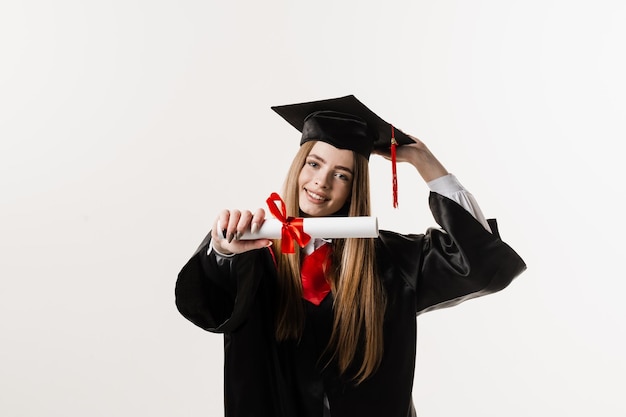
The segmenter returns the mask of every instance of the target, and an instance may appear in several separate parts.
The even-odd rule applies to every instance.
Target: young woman
[[[281,253],[279,241],[238,239],[246,231],[259,229],[265,218],[265,211],[224,210],[217,216],[211,232],[179,274],[176,289],[176,304],[182,315],[205,330],[225,334],[225,416],[319,417],[368,416],[404,417],[416,415],[411,401],[416,349],[416,316],[426,311],[455,305],[465,300],[501,290],[526,268],[522,259],[499,238],[495,221],[486,221],[474,199],[419,140],[395,130],[353,97],[347,97],[273,108],[302,133],[301,146],[289,170],[283,192],[288,217],[370,216],[368,157],[373,151],[389,158],[391,138],[399,143],[393,159],[413,165],[431,189],[429,201],[433,216],[441,228],[431,228],[425,234],[403,235],[381,230],[378,238],[325,240],[314,239],[293,254]]]

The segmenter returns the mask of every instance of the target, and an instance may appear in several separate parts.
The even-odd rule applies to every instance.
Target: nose
[[[318,172],[314,180],[315,185],[321,188],[327,189],[330,185],[329,173],[322,172]]]

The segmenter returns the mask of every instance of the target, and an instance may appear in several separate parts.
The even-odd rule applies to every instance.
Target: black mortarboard
[[[353,95],[343,97],[274,107],[271,108],[302,133],[300,144],[313,140],[326,142],[338,148],[352,150],[368,158],[373,149],[380,149],[391,150],[394,187],[394,207],[397,207],[397,185],[395,161],[395,146],[415,143],[408,135],[389,124],[362,103]]]
[[[389,149],[392,143],[391,139],[395,129],[395,139],[398,145],[410,144],[414,142],[410,137],[401,131],[394,128],[357,99],[353,94],[344,97],[280,106],[275,106],[271,108],[302,133],[301,145],[310,140],[320,140],[342,149],[350,149],[368,158],[373,149]]]

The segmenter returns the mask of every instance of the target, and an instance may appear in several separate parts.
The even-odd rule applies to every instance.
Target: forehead
[[[339,165],[350,169],[354,169],[354,155],[352,150],[340,149],[332,145],[325,142],[318,141],[310,150],[309,155],[314,155],[322,159],[327,163],[331,165]]]

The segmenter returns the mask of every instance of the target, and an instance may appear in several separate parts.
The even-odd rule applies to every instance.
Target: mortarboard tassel
[[[393,125],[391,125],[391,152],[392,174],[393,200],[393,207],[396,208],[398,207],[398,187],[397,181],[396,158],[396,154],[397,142],[395,138],[395,134]]]

